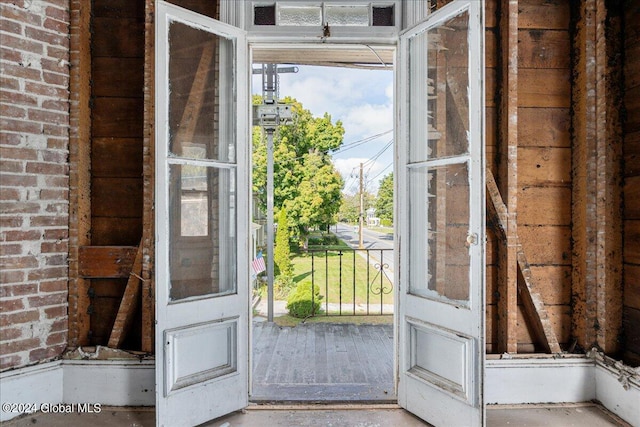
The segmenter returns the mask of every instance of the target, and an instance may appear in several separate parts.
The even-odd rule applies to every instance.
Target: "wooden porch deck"
[[[393,325],[363,325],[324,323],[302,324],[295,327],[280,327],[274,323],[255,322],[253,328],[253,385],[251,401],[259,402],[396,402],[393,383]]]

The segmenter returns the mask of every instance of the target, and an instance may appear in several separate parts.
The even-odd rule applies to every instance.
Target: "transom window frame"
[[[398,36],[402,26],[402,0],[352,0],[300,1],[255,0],[245,2],[245,29],[248,33],[250,41],[257,39],[263,42],[290,39],[297,39],[302,41],[315,42],[321,40],[326,43],[365,40],[371,43],[383,43],[396,44]],[[368,6],[370,18],[373,7],[393,7],[393,26],[373,26],[371,19],[368,26],[339,26],[330,24],[326,29],[325,10],[327,6]],[[314,7],[322,7],[322,25],[276,25],[254,25],[254,11],[256,6],[260,7],[276,5],[276,14],[279,6]]]

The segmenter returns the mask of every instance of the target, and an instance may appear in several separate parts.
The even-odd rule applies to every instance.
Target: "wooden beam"
[[[69,276],[69,332],[68,341],[70,348],[89,344],[90,317],[89,312],[90,301],[88,292],[89,283],[79,276],[79,247],[91,244],[91,216],[90,181],[91,154],[90,150],[91,126],[90,86],[91,78],[91,25],[92,3],[79,0],[71,0],[70,5],[71,22],[70,29],[70,95],[69,176]]]
[[[541,296],[534,288],[531,270],[518,236],[516,234],[515,239],[518,272],[521,280],[517,280],[518,288],[518,293],[528,320],[536,336],[546,350],[551,353],[562,353],[548,314]],[[495,229],[500,237],[506,238],[509,216],[506,206],[503,201],[491,171],[487,168],[486,175],[486,181],[487,193],[490,203],[488,203],[490,222],[496,225]]]
[[[106,278],[128,278],[133,266],[138,248],[134,246],[84,246],[79,248],[79,266],[78,271],[80,277],[85,279]]]
[[[155,37],[155,0],[145,0],[145,35],[144,58],[144,102],[143,167],[143,228],[141,245],[143,254],[141,270],[142,281],[141,315],[142,320],[141,331],[141,350],[150,353],[154,351],[155,343],[155,278],[154,271],[155,249],[155,215],[154,211],[155,195],[155,184],[154,180],[155,170],[155,141],[154,137],[155,127],[155,91],[155,59],[154,55]]]
[[[505,195],[506,206],[504,228],[505,237],[498,246],[498,292],[500,296],[498,302],[498,351],[505,353],[517,353],[517,285],[518,281],[517,266],[517,223],[516,219],[517,203],[518,170],[517,166],[518,136],[518,0],[501,0],[500,5],[501,10],[499,26],[500,48],[500,77],[501,83],[498,120],[499,124],[499,135],[498,150],[499,154],[498,171],[501,193]]]
[[[108,342],[108,347],[113,348],[120,348],[128,330],[130,329],[134,316],[140,300],[142,264],[142,246],[140,245],[137,249],[134,263],[130,271],[128,280],[114,323]]]

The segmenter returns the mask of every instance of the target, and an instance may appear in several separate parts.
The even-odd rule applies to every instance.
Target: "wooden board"
[[[640,325],[640,310],[628,307],[625,307],[623,311],[623,325],[625,332],[625,347],[627,351],[637,354],[640,354],[640,328],[637,327]]]
[[[143,71],[144,69],[143,58],[137,58],[97,57],[92,60],[93,78],[92,85],[94,97],[112,97],[143,98]]]
[[[95,177],[92,183],[92,217],[142,218],[142,178],[99,178]]]
[[[142,175],[142,161],[143,155],[142,142],[142,138],[94,138],[92,141],[92,165],[91,170],[93,178],[106,177],[117,177],[140,178]]]
[[[640,265],[634,265],[628,264],[624,266],[624,306],[640,310]]]
[[[530,264],[539,266],[542,265],[571,265],[571,228],[568,226],[519,226],[519,232],[520,240],[527,256]]]
[[[96,17],[123,18],[140,18],[144,16],[144,2],[125,0],[93,0],[93,15]]]
[[[96,17],[93,21],[93,26],[92,51],[93,57],[130,57],[139,58],[144,56],[144,26],[142,20],[138,19],[108,18]]]
[[[640,176],[635,176],[625,178],[624,193],[624,213],[623,217],[626,219],[633,219],[637,220],[640,219]]]
[[[518,107],[538,107],[569,108],[571,105],[571,72],[567,69],[534,69],[524,68],[519,70],[518,87]]]
[[[519,31],[519,45],[518,66],[521,68],[528,68],[543,69],[554,68],[569,69],[570,65],[570,38],[567,30],[548,30],[527,29]]]
[[[534,28],[541,29],[556,29],[565,30],[569,28],[570,20],[570,3],[563,0],[552,0],[548,1],[532,0],[519,0],[518,3],[519,14],[518,19],[518,24],[520,28],[525,28],[530,29]]]
[[[121,300],[108,343],[108,346],[112,348],[120,348],[132,324],[137,308],[140,304],[141,277],[142,259],[142,246],[138,246],[136,255],[127,283],[123,296]]]
[[[525,186],[569,185],[571,182],[571,150],[563,148],[534,148],[520,147],[518,150],[518,183],[521,188]]]
[[[92,130],[93,137],[105,137],[138,138],[142,136],[142,130],[143,100],[135,98],[103,98],[94,99]]]
[[[640,220],[628,220],[624,222],[624,262],[626,263],[640,265]]]
[[[636,176],[640,175],[640,130],[632,133],[628,133],[625,135],[624,154],[624,176]]]
[[[79,248],[79,275],[84,278],[128,278],[132,268],[136,253],[138,247],[124,246],[84,246]]]
[[[127,280],[126,278],[114,279],[97,279],[93,278],[95,279],[91,279],[91,289],[92,294],[96,297],[100,297],[121,298],[124,292],[126,286]]]
[[[96,246],[123,245],[128,246],[132,246],[139,242],[142,231],[142,224],[139,218],[125,218],[103,217],[95,217],[92,221],[92,244]]]
[[[571,121],[570,110],[567,108],[519,108],[518,117],[518,132],[519,146],[558,147],[571,147],[570,127]]]
[[[526,186],[521,189],[518,194],[518,221],[520,225],[571,225],[571,189],[568,187],[530,187]]]

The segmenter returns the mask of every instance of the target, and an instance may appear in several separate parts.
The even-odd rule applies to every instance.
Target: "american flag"
[[[256,256],[252,262],[252,266],[253,270],[256,275],[266,270],[266,267],[264,259],[262,253],[262,251],[259,251]]]

